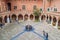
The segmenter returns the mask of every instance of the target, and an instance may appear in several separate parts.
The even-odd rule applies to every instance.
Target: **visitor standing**
[[[46,33],[46,40],[48,40],[48,33]]]
[[[43,29],[43,35],[45,38],[45,31]]]

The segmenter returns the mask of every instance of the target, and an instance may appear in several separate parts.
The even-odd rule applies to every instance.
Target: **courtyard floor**
[[[54,27],[46,22],[41,22],[43,21],[39,22],[27,21],[23,21],[25,22],[16,23],[18,22],[11,23],[4,26],[3,25],[3,29],[0,29],[0,40],[44,40],[43,31],[43,30],[48,33],[48,37],[49,35],[48,39],[51,40],[60,40],[60,30],[55,29]],[[25,31],[25,27],[28,23],[29,24],[33,26],[34,30],[30,31]]]

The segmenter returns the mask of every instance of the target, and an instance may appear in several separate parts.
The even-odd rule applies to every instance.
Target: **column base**
[[[55,29],[57,29],[57,26],[54,26]]]

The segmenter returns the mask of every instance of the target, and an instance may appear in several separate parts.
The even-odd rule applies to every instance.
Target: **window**
[[[22,9],[25,10],[26,9],[25,6],[26,5],[22,5]]]
[[[55,13],[57,10],[57,8],[54,8]]]
[[[8,11],[11,11],[11,3],[7,3]]]
[[[36,9],[37,8],[35,4],[33,7],[33,9]]]
[[[14,6],[15,11],[17,8],[17,6]]]
[[[50,11],[49,7],[47,10]]]
[[[40,10],[41,11],[43,11],[41,7]]]
[[[51,11],[51,8],[48,8],[47,11]]]

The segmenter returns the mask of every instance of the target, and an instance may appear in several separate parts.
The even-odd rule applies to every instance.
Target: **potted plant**
[[[33,13],[35,16],[35,21],[39,21],[39,17],[41,13],[38,9],[35,9],[33,12]]]

